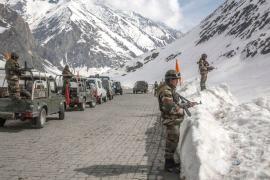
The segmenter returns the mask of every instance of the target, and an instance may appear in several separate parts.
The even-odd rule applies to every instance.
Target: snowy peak
[[[181,36],[181,33],[162,24],[154,22],[134,12],[126,12],[113,9],[104,4],[86,0],[62,0],[56,1],[26,0],[20,1],[16,0],[12,0],[7,2],[10,6],[20,12],[29,24],[38,42],[47,48],[54,50],[59,56],[60,60],[51,60],[52,63],[59,66],[63,63],[67,63],[74,67],[102,67],[106,66],[113,67],[118,67],[125,62],[144,53],[144,52],[161,47],[174,41]]]

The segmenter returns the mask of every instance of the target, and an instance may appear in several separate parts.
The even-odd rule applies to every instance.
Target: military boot
[[[175,166],[175,163],[173,159],[165,159],[165,171],[172,173],[173,173],[179,174],[180,173],[180,169]]]
[[[178,163],[177,164],[173,158],[173,162],[174,166],[176,172],[179,173],[181,172],[181,166],[180,162]]]
[[[201,91],[204,91],[206,88],[206,86],[201,86]]]

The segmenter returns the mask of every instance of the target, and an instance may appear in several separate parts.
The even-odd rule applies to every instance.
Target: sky
[[[118,9],[134,11],[141,14],[146,17],[156,21],[160,21],[171,27],[183,31],[181,32],[186,32],[196,25],[207,16],[212,12],[220,5],[226,0],[97,0],[105,2]]]

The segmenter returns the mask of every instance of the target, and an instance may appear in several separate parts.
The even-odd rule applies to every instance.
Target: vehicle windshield
[[[109,89],[109,81],[107,80],[103,80],[102,83],[103,87],[107,89],[108,87]]]
[[[88,79],[87,84],[95,84],[95,80],[91,80],[93,79],[89,80]]]

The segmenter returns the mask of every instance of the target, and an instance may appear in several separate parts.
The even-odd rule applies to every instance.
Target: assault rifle
[[[188,108],[190,108],[196,105],[202,104],[201,100],[198,104],[198,102],[194,102],[190,101],[184,97],[177,93],[175,93],[177,97],[175,98],[178,100],[177,105],[179,105],[181,109],[182,108],[183,108],[186,114],[190,117],[191,117],[191,114]]]

